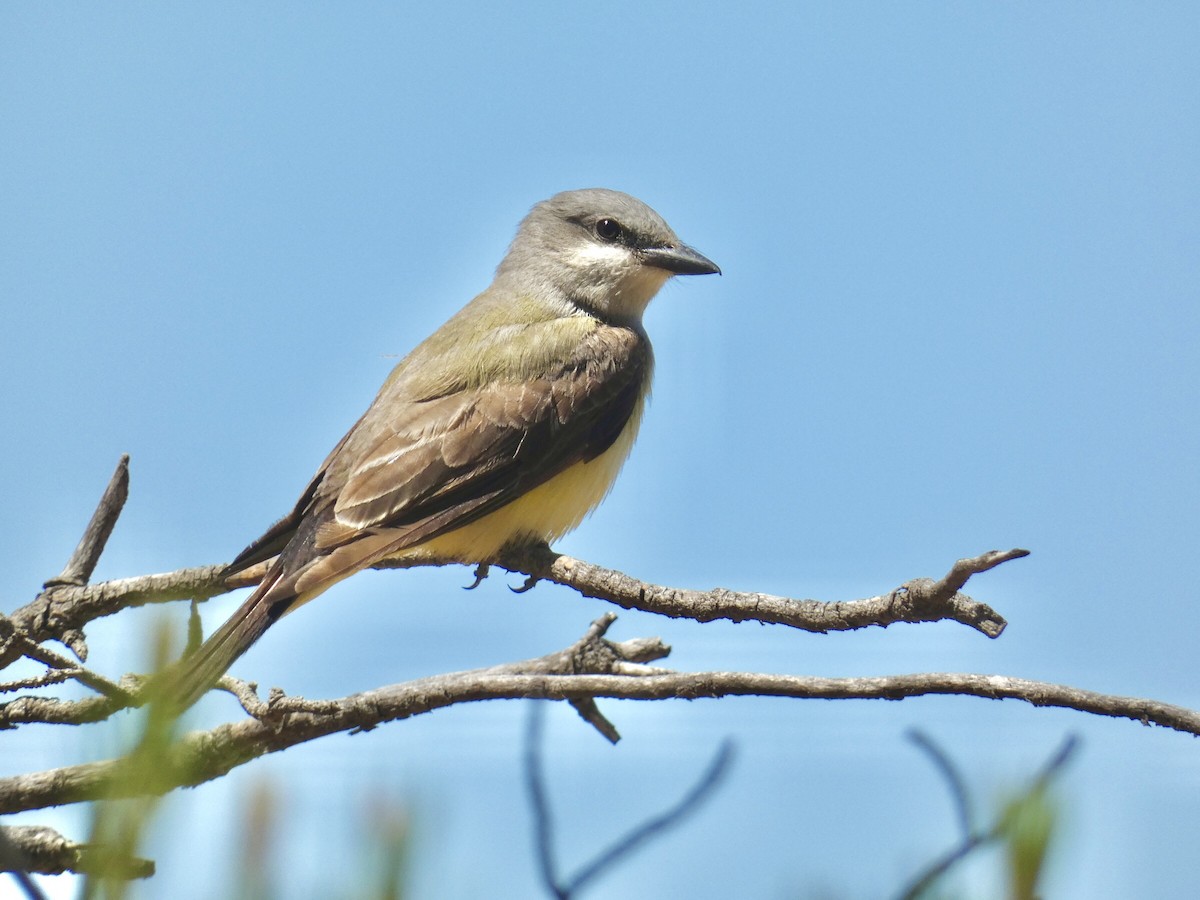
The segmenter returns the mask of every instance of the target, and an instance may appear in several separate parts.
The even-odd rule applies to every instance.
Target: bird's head
[[[608,189],[586,189],[560,193],[536,205],[521,224],[507,254],[497,271],[497,278],[507,280],[515,287],[566,301],[605,318],[638,321],[649,302],[670,276],[721,273],[717,265],[684,243],[653,209],[630,195]]]

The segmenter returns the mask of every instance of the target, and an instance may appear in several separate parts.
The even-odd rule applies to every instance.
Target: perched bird
[[[354,573],[386,559],[428,554],[469,562],[486,562],[507,546],[554,541],[572,529],[606,496],[634,441],[651,381],[652,350],[641,320],[647,304],[672,275],[720,273],[718,266],[685,244],[653,209],[629,195],[604,188],[564,192],[536,205],[520,225],[491,285],[410,353],[389,375],[371,406],[328,455],[292,510],[233,560],[228,575],[272,559],[264,577],[242,606],[166,678],[165,694],[182,709],[192,704],[279,618]]]

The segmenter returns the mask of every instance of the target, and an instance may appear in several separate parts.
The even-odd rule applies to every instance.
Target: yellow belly
[[[469,561],[483,561],[492,558],[507,544],[533,539],[552,543],[579,525],[608,494],[634,443],[644,410],[644,398],[637,403],[626,426],[611,447],[598,457],[586,463],[578,463],[506,505],[471,523],[404,552],[403,556],[430,554]]]

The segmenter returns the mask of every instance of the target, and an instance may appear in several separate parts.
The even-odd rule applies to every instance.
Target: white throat
[[[649,303],[671,276],[667,270],[643,264],[625,246],[598,244],[589,242],[576,248],[567,259],[567,264],[578,274],[576,291],[594,310],[621,318],[639,321]]]

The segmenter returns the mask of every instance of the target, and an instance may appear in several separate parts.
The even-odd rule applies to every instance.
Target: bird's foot
[[[474,581],[469,585],[464,587],[465,590],[474,590],[488,577],[490,570],[490,566],[485,563],[479,563],[474,570]]]
[[[514,593],[519,594],[525,593],[532,589],[541,580],[538,576],[532,575],[528,575],[522,585],[515,587],[510,586],[510,590]]]

